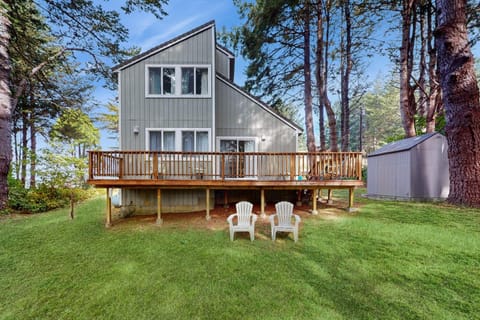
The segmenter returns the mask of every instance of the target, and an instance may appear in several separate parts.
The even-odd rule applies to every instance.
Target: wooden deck
[[[349,208],[353,207],[354,189],[363,185],[361,173],[362,153],[353,152],[283,153],[213,153],[158,152],[140,151],[90,151],[89,156],[89,170],[88,183],[101,188],[106,188],[108,196],[110,188],[152,188],[157,190],[157,206],[158,222],[161,223],[161,189],[203,189],[206,193],[207,204],[206,213],[209,219],[209,190],[258,189],[261,193],[261,202],[262,214],[265,202],[264,191],[273,189],[294,190],[311,190],[314,196],[321,189],[328,189],[330,198],[332,189],[349,189]],[[111,215],[107,209],[107,225],[111,224]],[[312,213],[316,213],[316,201],[313,201]]]

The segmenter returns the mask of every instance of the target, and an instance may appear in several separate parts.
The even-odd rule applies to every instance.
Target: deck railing
[[[362,158],[361,153],[355,152],[328,152],[306,153],[263,153],[255,152],[227,153],[205,152],[163,152],[141,151],[90,151],[89,156],[89,179],[150,179],[179,180],[183,179],[206,180],[244,179],[249,180],[326,180],[362,180],[361,170]]]

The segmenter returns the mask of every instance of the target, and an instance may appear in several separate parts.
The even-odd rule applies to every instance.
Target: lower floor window
[[[147,129],[147,149],[150,151],[171,151],[194,152],[208,152],[210,149],[209,145],[210,129]]]

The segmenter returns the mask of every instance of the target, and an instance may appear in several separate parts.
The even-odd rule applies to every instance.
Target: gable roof
[[[368,155],[368,157],[372,157],[381,155],[385,154],[401,152],[409,150],[422,143],[427,140],[436,135],[441,135],[435,132],[434,133],[430,133],[401,140],[390,143],[373,152]]]
[[[176,37],[168,41],[163,43],[133,57],[113,67],[112,70],[115,72],[121,71],[123,69],[139,61],[149,57],[172,46],[177,43],[185,40],[195,35],[215,26],[215,22],[216,21],[212,20],[208,22],[187,32]],[[224,48],[221,49],[228,51]]]
[[[219,73],[216,73],[216,78],[220,80],[238,92],[258,105],[263,109],[289,126],[298,131],[303,133],[303,128],[302,128],[292,121],[284,116],[274,109],[262,101],[258,98],[250,94],[245,91],[239,86],[234,83]]]

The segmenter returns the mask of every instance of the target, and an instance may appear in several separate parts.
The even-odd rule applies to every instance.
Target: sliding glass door
[[[218,138],[219,152],[236,153],[238,154],[227,155],[225,156],[223,165],[224,169],[225,178],[254,178],[256,171],[255,161],[254,157],[247,154],[241,154],[243,153],[256,152],[256,143],[255,138],[232,138],[230,137],[226,138]]]

